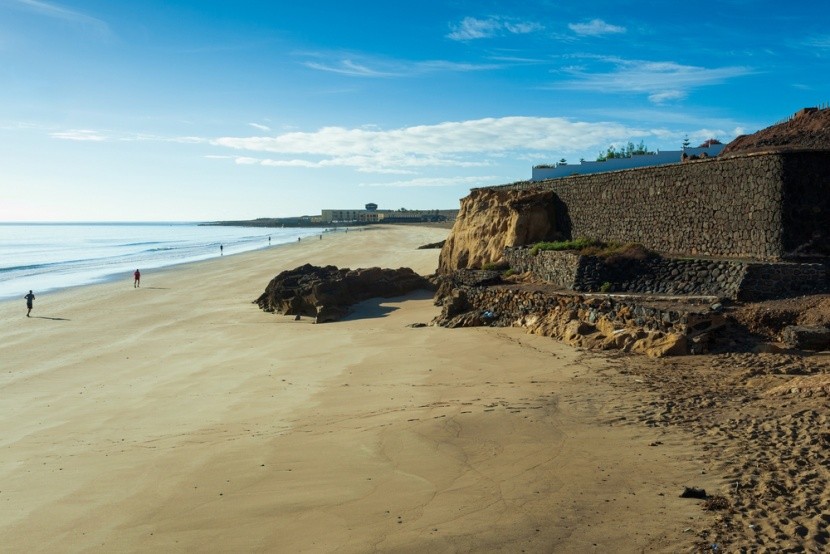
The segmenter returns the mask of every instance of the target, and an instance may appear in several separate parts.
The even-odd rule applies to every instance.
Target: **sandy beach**
[[[0,303],[0,404],[0,530],[5,552],[89,551],[430,552],[688,552],[713,516],[697,501],[678,498],[685,485],[716,491],[728,485],[726,475],[711,468],[685,429],[634,424],[632,414],[656,394],[642,386],[631,396],[643,376],[619,371],[613,360],[514,329],[410,327],[412,323],[428,323],[438,312],[428,293],[361,303],[346,321],[321,325],[259,310],[252,302],[276,273],[307,263],[353,267],[411,267],[422,275],[434,272],[439,250],[416,248],[446,238],[447,229],[387,226],[363,232],[350,232],[144,274],[141,288],[133,289],[131,274],[120,281],[39,295],[27,320],[24,300]]]

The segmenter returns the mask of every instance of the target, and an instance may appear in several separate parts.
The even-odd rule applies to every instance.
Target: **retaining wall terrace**
[[[722,259],[686,259],[651,257],[643,260],[631,259],[608,263],[606,259],[593,256],[583,256],[572,252],[540,251],[534,255],[530,248],[507,248],[504,252],[504,259],[515,272],[530,272],[535,279],[578,292],[598,292],[605,286],[608,292],[623,292],[627,293],[708,296],[737,300],[759,300],[828,292],[830,288],[827,266],[821,263],[754,262]]]
[[[556,228],[568,238],[584,237],[624,243],[635,242],[664,254],[679,256],[705,256],[772,261],[783,260],[795,253],[812,253],[819,247],[825,254],[830,238],[830,151],[791,151],[753,154],[596,174],[571,176],[538,182],[523,182],[491,188],[552,189],[556,195]]]
[[[614,349],[660,356],[706,352],[712,337],[710,333],[723,326],[726,321],[718,304],[711,304],[713,299],[703,299],[697,304],[687,301],[678,303],[677,299],[629,296],[596,295],[556,292],[538,286],[518,285],[472,286],[456,282],[449,295],[441,298],[442,312],[432,323],[450,328],[476,326],[523,327],[536,334],[553,337],[571,344],[588,348]],[[460,270],[451,280],[471,270]],[[463,281],[476,281],[475,276],[470,276]]]
[[[609,319],[619,328],[634,327],[667,333],[689,334],[709,329],[711,318],[712,311],[708,305],[676,307],[647,305],[642,298],[628,297],[599,296],[559,293],[505,285],[501,286],[464,287],[465,308],[488,311],[493,316],[486,323],[494,327],[521,326],[518,322],[530,315],[544,316],[557,311],[571,312],[566,319],[578,319],[593,325],[602,317]],[[443,315],[445,323],[457,314],[451,311]]]

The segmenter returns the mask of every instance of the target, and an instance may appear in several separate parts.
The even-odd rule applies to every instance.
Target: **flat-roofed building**
[[[377,210],[355,209],[324,209],[321,213],[321,220],[325,223],[375,223],[381,221],[385,214],[393,212],[390,210]]]

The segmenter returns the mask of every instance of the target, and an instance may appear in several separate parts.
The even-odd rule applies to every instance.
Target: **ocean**
[[[64,288],[118,279],[130,280],[135,269],[146,270],[202,260],[220,256],[220,244],[224,256],[268,247],[276,245],[294,242],[299,238],[320,234],[320,228],[270,228],[201,226],[196,223],[42,223],[36,224],[0,223],[0,300],[22,297],[31,289],[36,295]]]

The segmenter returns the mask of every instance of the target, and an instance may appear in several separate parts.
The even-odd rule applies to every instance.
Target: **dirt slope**
[[[722,157],[742,153],[776,150],[805,149],[830,149],[830,109],[805,108],[799,111],[786,121],[766,128],[750,135],[741,135],[727,145],[720,155]]]

